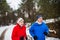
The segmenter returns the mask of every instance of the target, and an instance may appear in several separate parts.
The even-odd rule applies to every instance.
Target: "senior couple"
[[[34,22],[31,26],[29,30],[30,35],[35,39],[33,40],[45,40],[45,35],[48,35],[49,33],[49,29],[47,25],[45,25],[47,24],[43,22],[43,18],[40,14],[39,16],[38,14],[36,22]],[[22,18],[18,18],[16,25],[13,29],[12,36],[11,35],[12,40],[27,40],[26,29],[26,27],[24,23],[24,19]]]

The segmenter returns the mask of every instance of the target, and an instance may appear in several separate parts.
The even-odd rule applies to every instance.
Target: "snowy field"
[[[0,40],[2,40],[1,37],[3,37],[3,40],[11,40],[11,37],[12,31],[15,25],[12,24],[12,25],[0,27]],[[46,40],[60,40],[59,38],[50,37],[46,37]],[[32,40],[31,37],[30,33],[29,35],[29,30],[28,29],[30,28],[27,27],[26,34],[27,32],[28,38],[30,40]],[[4,34],[4,36],[1,35]],[[27,26],[28,26],[29,25],[25,25]],[[5,31],[5,32],[4,33],[4,31]]]

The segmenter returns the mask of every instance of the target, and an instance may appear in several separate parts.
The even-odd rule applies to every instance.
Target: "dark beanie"
[[[43,16],[41,15],[37,15],[37,19]]]

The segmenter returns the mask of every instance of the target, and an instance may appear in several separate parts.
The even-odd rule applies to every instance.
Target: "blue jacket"
[[[29,30],[30,33],[32,37],[37,36],[37,40],[45,40],[45,36],[44,32],[49,33],[49,30],[47,25],[43,22],[41,23],[43,24],[39,24],[35,22],[35,23],[32,24],[30,29]]]

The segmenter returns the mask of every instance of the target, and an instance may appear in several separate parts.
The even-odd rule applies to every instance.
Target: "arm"
[[[44,34],[47,35],[49,34],[49,29],[47,25],[45,23],[45,29]]]
[[[56,35],[56,31],[54,30],[50,30],[49,28],[49,32],[54,32]]]
[[[34,34],[34,27],[33,24],[29,30],[30,33],[32,37],[36,36]]]
[[[17,31],[16,26],[13,30],[12,35],[12,40],[18,40],[17,37]]]
[[[27,37],[26,32],[26,27],[24,27],[24,37],[26,38]]]
[[[26,26],[24,26],[24,40],[27,40],[26,30]]]

